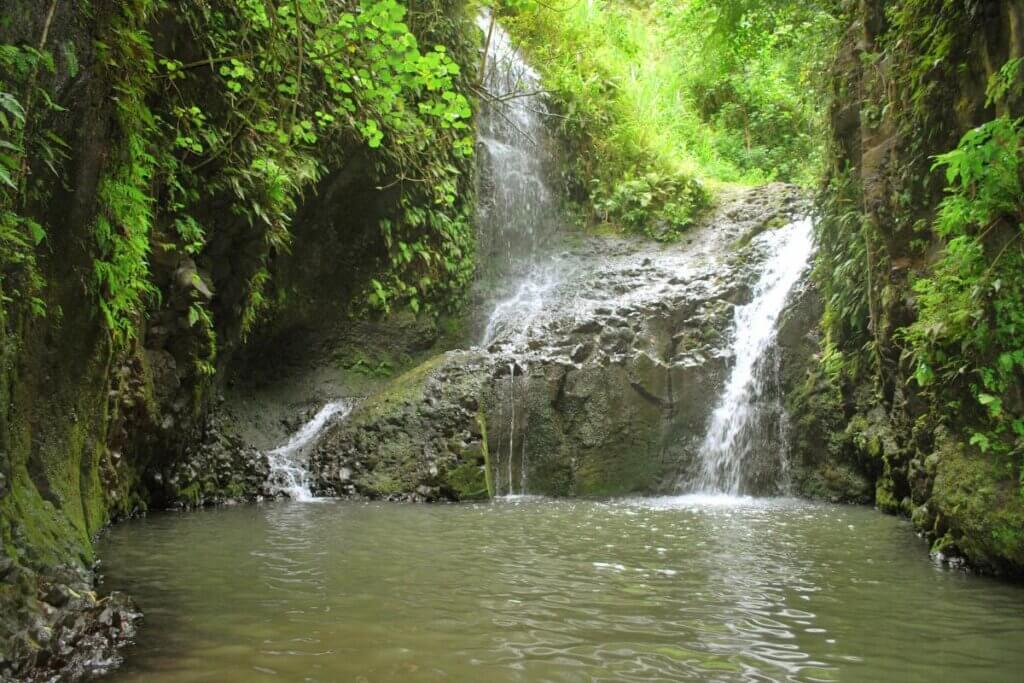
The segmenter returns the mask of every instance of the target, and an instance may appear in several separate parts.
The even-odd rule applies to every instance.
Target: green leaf
[[[992,417],[999,417],[1002,413],[1002,402],[1000,398],[989,394],[982,393],[977,396],[979,403],[987,408]]]
[[[978,446],[983,453],[988,452],[991,448],[991,442],[987,435],[976,431],[971,437],[969,443],[972,445]]]
[[[29,231],[35,245],[38,246],[46,237],[46,233],[40,225],[34,221],[26,221],[28,226]]]

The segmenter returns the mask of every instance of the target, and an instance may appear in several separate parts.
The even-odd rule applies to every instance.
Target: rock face
[[[781,317],[779,325],[780,383],[788,420],[787,437],[790,450],[791,482],[793,493],[806,497],[834,502],[871,503],[874,495],[873,476],[867,463],[856,455],[847,432],[846,416],[840,407],[843,400],[837,389],[825,376],[821,368],[821,332],[818,324],[823,310],[820,291],[813,281],[806,281],[792,294],[790,303]]]
[[[761,254],[755,235],[807,209],[795,189],[774,185],[725,202],[704,227],[689,235],[682,245],[662,246],[639,240],[581,237],[559,259],[560,275],[540,310],[507,308],[489,347],[448,353],[405,374],[358,406],[346,421],[330,430],[311,453],[311,463],[320,493],[423,500],[476,498],[489,494],[614,495],[671,491],[688,474],[727,370],[733,307],[748,300]]]
[[[922,387],[914,379],[917,366],[909,352],[905,329],[918,317],[914,281],[930,277],[946,242],[935,226],[936,211],[945,194],[946,178],[933,164],[936,156],[955,148],[963,134],[1003,114],[1014,118],[1024,113],[1024,95],[1014,89],[1003,98],[989,97],[985,86],[999,69],[1024,56],[1021,34],[1024,8],[1018,0],[950,4],[929,0],[864,0],[848,11],[849,24],[833,66],[828,169],[818,228],[819,262],[815,275],[825,309],[821,316],[824,341],[819,347],[813,339],[791,358],[786,378],[796,461],[805,463],[798,482],[801,492],[830,499],[873,503],[881,510],[910,517],[918,530],[932,542],[935,556],[961,558],[980,570],[1024,577],[1024,499],[1021,495],[1020,447],[1005,461],[970,444],[975,399],[964,386]],[[964,384],[977,381],[974,371],[963,364]]]

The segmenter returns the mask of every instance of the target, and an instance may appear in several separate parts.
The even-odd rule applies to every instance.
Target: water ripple
[[[1014,680],[1024,662],[1018,636],[1024,631],[1024,592],[1020,588],[938,570],[926,558],[906,524],[867,510],[778,500],[689,496],[648,500],[565,502],[538,499],[465,506],[393,506],[332,502],[314,506],[286,503],[175,516],[157,516],[116,527],[101,544],[108,587],[135,593],[147,614],[139,642],[128,654],[128,666],[115,678],[151,681],[205,680],[247,681],[257,677],[321,681],[659,681]]]

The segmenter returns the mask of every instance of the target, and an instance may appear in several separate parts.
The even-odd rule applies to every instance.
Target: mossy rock
[[[901,510],[901,506],[893,490],[893,484],[891,478],[883,477],[876,482],[875,495],[875,503],[879,510],[892,514],[898,514]]]
[[[399,479],[386,472],[378,471],[373,471],[362,477],[357,480],[357,485],[363,494],[372,497],[384,497],[405,492],[406,488]]]
[[[447,477],[447,483],[459,500],[474,500],[485,499],[489,497],[485,470],[485,466],[469,463],[465,463],[450,471]]]
[[[944,526],[948,545],[952,545],[975,566],[990,571],[1018,576],[1024,575],[1024,504],[1018,482],[1007,478],[993,459],[982,454],[968,452],[967,448],[950,440],[943,440],[937,452],[938,457],[937,472],[933,489],[932,503],[941,520],[936,524]]]

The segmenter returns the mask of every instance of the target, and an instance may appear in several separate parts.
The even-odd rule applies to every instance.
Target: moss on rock
[[[1024,576],[1024,502],[1014,481],[1008,480],[999,464],[979,453],[974,453],[948,435],[942,434],[935,452],[938,461],[930,507],[934,508],[936,520],[928,531],[942,552],[958,551],[977,567],[999,573]]]

